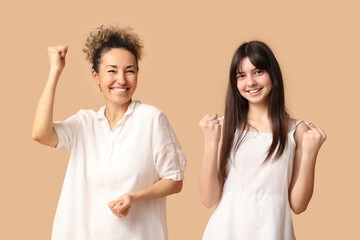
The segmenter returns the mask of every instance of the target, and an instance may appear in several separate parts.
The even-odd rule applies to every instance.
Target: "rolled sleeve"
[[[184,171],[186,164],[186,158],[177,139],[173,130],[169,122],[164,113],[159,112],[155,124],[153,139],[155,166],[158,175],[160,179],[164,178],[171,179],[175,181],[179,181],[183,179],[184,175]]]
[[[65,151],[71,152],[72,144],[73,146],[75,136],[79,125],[80,114],[78,113],[73,115],[64,121],[58,121],[53,123],[53,127],[58,137],[58,142],[57,146],[52,148],[53,150],[62,149],[67,150]]]

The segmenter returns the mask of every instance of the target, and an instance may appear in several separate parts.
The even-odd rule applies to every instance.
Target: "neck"
[[[264,132],[271,132],[270,121],[268,113],[268,106],[265,104],[255,104],[257,105],[250,104],[249,107],[247,115],[247,120],[249,124],[259,131]]]
[[[249,107],[247,115],[248,119],[268,119],[268,105],[266,104],[249,104]]]
[[[106,103],[105,114],[104,112],[106,119],[107,119],[111,129],[112,130],[118,122],[122,119],[126,112],[128,108],[132,101],[130,99],[129,101],[123,104],[120,104]]]

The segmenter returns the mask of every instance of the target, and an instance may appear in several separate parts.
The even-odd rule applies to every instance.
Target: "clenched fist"
[[[65,57],[67,53],[68,49],[68,46],[66,45],[57,45],[59,46],[52,47],[48,47],[48,52],[50,63],[50,68],[57,71],[62,71],[65,65]]]
[[[303,134],[302,147],[302,151],[304,156],[311,157],[316,156],[321,146],[324,142],[326,140],[326,136],[325,132],[321,129],[316,127],[312,124],[308,124],[310,129]]]
[[[124,194],[116,200],[109,202],[108,205],[110,209],[114,215],[120,218],[122,218],[127,216],[129,212],[133,201],[133,197],[129,194]]]
[[[219,143],[221,134],[221,126],[220,122],[217,117],[219,116],[217,114],[213,115],[208,115],[210,114],[206,115],[200,120],[199,124],[202,130],[205,140],[206,141],[214,143]]]

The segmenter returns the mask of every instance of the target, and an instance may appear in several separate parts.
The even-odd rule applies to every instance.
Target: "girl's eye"
[[[264,73],[264,71],[262,70],[257,70],[254,72],[258,75],[260,75]]]
[[[243,74],[237,74],[237,79],[241,80],[245,78],[245,75]]]

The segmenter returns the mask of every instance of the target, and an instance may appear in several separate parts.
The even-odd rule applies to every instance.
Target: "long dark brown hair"
[[[247,120],[247,115],[249,107],[248,101],[240,95],[237,85],[237,75],[240,65],[247,56],[250,61],[257,69],[266,70],[271,78],[272,88],[268,96],[268,111],[273,138],[265,161],[267,160],[275,153],[275,159],[281,156],[287,144],[287,130],[289,116],[285,108],[284,89],[281,71],[278,63],[272,51],[265,43],[258,41],[251,41],[242,44],[235,52],[233,56],[230,68],[229,81],[226,97],[225,106],[225,117],[223,127],[223,133],[221,150],[220,155],[220,169],[223,177],[226,178],[226,167],[228,163],[233,146],[237,149],[245,137],[246,133],[249,128],[249,124]],[[241,128],[239,136],[234,140],[235,134],[237,128]]]

